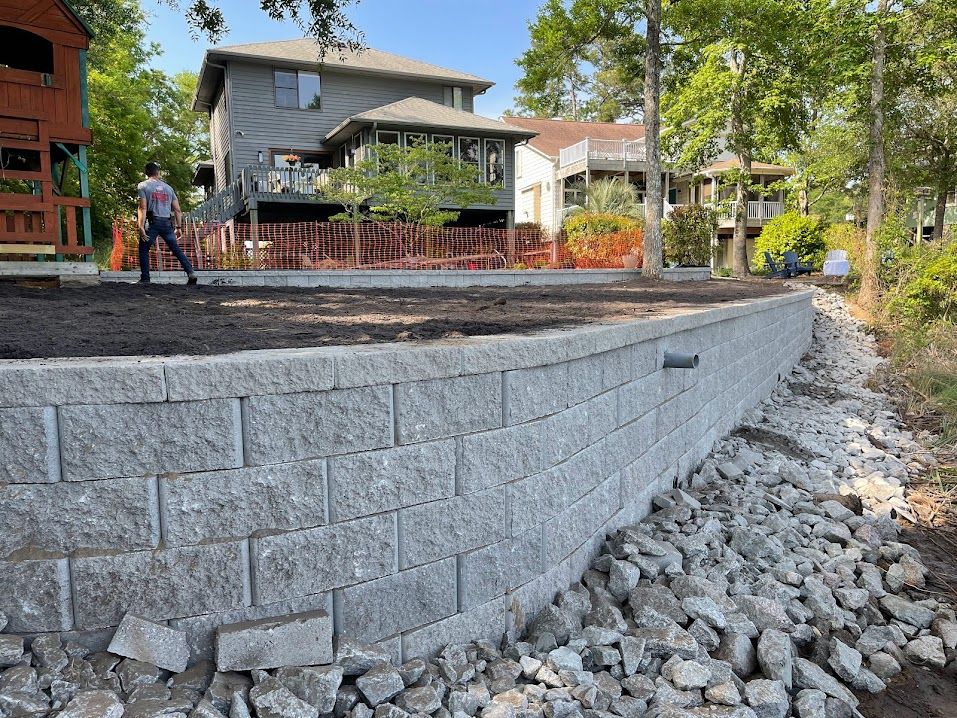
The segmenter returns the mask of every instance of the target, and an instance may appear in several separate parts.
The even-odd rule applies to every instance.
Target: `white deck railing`
[[[784,211],[784,207],[783,202],[771,201],[749,201],[747,204],[747,216],[748,220],[768,220],[781,215]],[[737,204],[735,201],[721,203],[718,208],[718,217],[722,220],[735,220]]]
[[[576,144],[560,150],[560,167],[565,167],[587,159],[607,160],[624,162],[629,161],[645,161],[645,147],[643,141],[613,140],[585,139]]]

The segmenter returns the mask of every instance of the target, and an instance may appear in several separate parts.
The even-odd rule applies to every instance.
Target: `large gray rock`
[[[287,667],[281,668],[275,672],[274,676],[297,697],[309,704],[317,708],[320,714],[329,713],[334,709],[338,690],[343,678],[343,671],[340,666]]]
[[[570,611],[551,604],[540,610],[528,629],[529,640],[533,642],[539,636],[546,633],[551,633],[559,644],[567,643],[570,636],[578,634],[582,628],[581,619]]]
[[[893,594],[889,594],[880,599],[880,604],[883,610],[893,617],[918,628],[928,628],[935,618],[934,612],[927,608],[916,604]]]
[[[899,647],[904,645],[906,639],[900,628],[891,624],[883,626],[875,625],[867,627],[855,644],[855,648],[865,656],[884,650],[889,643]]]
[[[697,655],[698,645],[694,638],[686,631],[677,626],[673,626],[665,628],[640,628],[634,630],[634,636],[645,641],[645,650],[653,656],[664,657],[675,655],[687,659],[693,658]]]
[[[794,658],[794,664],[793,675],[795,687],[799,689],[816,689],[856,707],[859,702],[852,692],[845,687],[835,678],[826,673],[822,668],[808,660],[800,658]]]
[[[787,691],[781,682],[763,679],[756,679],[748,682],[745,686],[744,697],[745,701],[752,709],[758,718],[786,718],[790,708],[790,702]]]
[[[716,629],[724,629],[727,624],[727,620],[721,608],[710,598],[702,596],[690,596],[683,599],[680,604],[683,612],[689,617],[694,620],[700,620],[709,626]]]
[[[904,648],[904,653],[910,661],[918,665],[927,665],[942,668],[946,665],[947,660],[942,641],[938,636],[927,635],[915,639],[907,643]]]
[[[671,670],[671,682],[680,690],[688,690],[704,688],[708,685],[711,675],[711,671],[706,667],[695,661],[688,660],[678,662]]]
[[[822,691],[815,689],[805,689],[798,692],[792,706],[795,718],[828,718],[826,711],[827,694]]]
[[[114,692],[107,690],[89,690],[79,692],[67,705],[65,709],[58,715],[63,718],[121,718],[124,713],[124,707],[118,696]]]
[[[0,635],[0,667],[13,666],[19,663],[23,655],[24,642],[21,637],[13,635]]]
[[[755,671],[757,664],[756,652],[750,638],[741,634],[727,633],[721,637],[720,644],[714,657],[730,664],[734,673],[740,678],[745,678]]]
[[[380,663],[388,663],[391,659],[390,653],[380,646],[364,644],[342,635],[336,635],[334,643],[334,663],[341,667],[345,676],[353,676],[362,675]]]
[[[773,629],[788,633],[794,630],[794,624],[787,614],[786,607],[777,601],[759,596],[747,595],[740,595],[734,599],[740,610],[756,627],[760,631]]]
[[[768,629],[763,632],[758,642],[756,653],[757,662],[765,676],[770,679],[780,681],[789,692],[792,687],[793,651],[790,637],[781,632],[773,629]]]
[[[249,691],[249,699],[255,708],[259,718],[318,718],[319,710],[297,697],[276,678],[271,676],[267,676]]]
[[[836,675],[846,682],[852,682],[861,670],[862,662],[862,654],[836,638],[832,638],[829,646],[830,654],[827,662]]]
[[[221,671],[263,669],[285,666],[322,664],[331,662],[333,657],[332,642],[332,620],[324,610],[286,616],[279,619],[263,619],[222,626],[216,632],[216,652],[217,668]]]
[[[139,618],[131,614],[126,614],[115,632],[107,650],[112,653],[155,665],[178,674],[186,669],[190,655],[187,633],[165,625]]]
[[[370,705],[374,707],[389,700],[403,690],[405,686],[400,673],[390,664],[378,664],[356,680],[356,686]]]

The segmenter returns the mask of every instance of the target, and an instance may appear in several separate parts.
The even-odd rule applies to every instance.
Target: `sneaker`
[[[152,280],[148,279],[141,279],[139,280],[138,280],[137,284],[150,284]]]
[[[187,284],[189,286],[196,285],[198,280],[195,274],[190,274],[188,275]]]

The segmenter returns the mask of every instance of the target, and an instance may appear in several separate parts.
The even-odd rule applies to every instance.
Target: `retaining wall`
[[[0,609],[10,616],[10,632],[56,632],[101,648],[126,610],[189,631],[195,659],[210,652],[212,631],[221,623],[324,608],[334,616],[335,629],[366,641],[381,641],[404,661],[457,639],[495,636],[529,618],[583,572],[607,532],[646,515],[651,497],[691,471],[747,409],[763,399],[809,346],[812,314],[809,292],[798,292],[659,319],[579,328],[533,336],[485,337],[445,343],[248,352],[208,357],[1,362],[0,375]],[[664,349],[699,353],[698,370],[661,369]]]
[[[400,288],[457,287],[490,286],[501,287],[568,285],[624,282],[640,276],[640,270],[612,269],[573,269],[569,270],[333,270],[252,270],[230,271],[197,271],[198,283],[220,286],[260,286],[393,289]],[[667,281],[702,281],[710,278],[711,270],[707,267],[665,268],[662,278]],[[102,282],[136,282],[140,273],[133,271],[105,271],[100,274]],[[180,271],[152,271],[150,280],[155,283],[185,283],[185,275]]]

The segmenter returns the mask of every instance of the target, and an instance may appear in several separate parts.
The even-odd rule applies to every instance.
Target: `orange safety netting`
[[[431,270],[454,269],[481,270],[529,268],[622,267],[621,261],[577,261],[570,257],[560,239],[555,240],[535,229],[512,230],[468,227],[432,227],[394,223],[370,223],[356,224],[321,222],[251,224],[238,223],[190,225],[179,236],[180,246],[197,270],[379,270],[386,269]],[[138,269],[138,234],[132,222],[115,222],[113,228],[112,270]],[[179,263],[160,239],[150,251],[151,270],[179,270]]]

